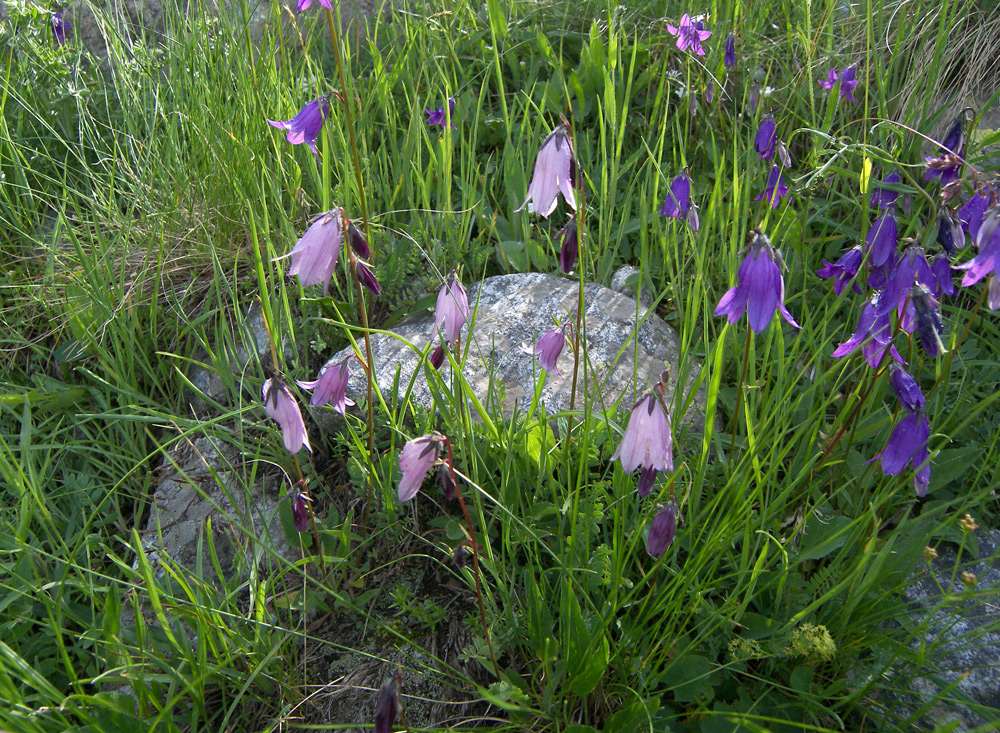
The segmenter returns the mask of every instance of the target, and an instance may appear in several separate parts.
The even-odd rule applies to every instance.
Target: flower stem
[[[479,559],[479,552],[474,529],[454,471],[452,449],[450,441],[445,437],[448,453],[447,467],[453,484],[455,488],[455,495],[458,500],[467,524],[473,555],[473,565],[477,599],[480,617],[496,678],[500,680],[500,670],[496,658],[486,620],[480,576]]]
[[[737,394],[737,400],[734,414],[731,447],[731,452],[729,464],[731,476],[735,460],[735,448],[736,436],[739,420],[743,391],[748,367],[751,336],[751,330],[748,325],[746,335],[744,361]]]

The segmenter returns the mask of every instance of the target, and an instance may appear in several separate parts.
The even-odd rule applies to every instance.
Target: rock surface
[[[569,409],[573,374],[573,352],[567,344],[556,362],[559,373],[543,374],[536,358],[519,350],[520,344],[534,345],[538,338],[558,325],[574,321],[579,288],[576,281],[536,272],[492,277],[467,290],[474,321],[462,330],[462,350],[468,349],[463,374],[479,401],[491,411],[501,406],[504,416],[530,408],[537,379],[545,379],[539,398],[548,414]],[[700,367],[689,358],[683,360],[679,339],[674,329],[630,298],[595,283],[585,284],[587,379],[581,362],[575,407],[581,410],[585,392],[597,411],[617,406],[629,410],[640,394],[658,380],[664,369],[670,371],[667,395],[676,431],[681,423],[698,432],[704,425],[705,389],[691,395]],[[439,342],[432,312],[428,311],[394,328],[394,335],[375,334],[372,341],[377,383],[386,399],[398,372],[401,394],[413,378],[412,401],[428,409],[434,401],[426,380],[429,354]],[[358,402],[364,397],[365,381],[355,366],[347,395]],[[332,410],[313,411],[322,427],[334,427]],[[444,387],[450,388],[453,380],[447,361],[440,372]],[[674,397],[682,366],[685,370],[680,399]],[[679,421],[680,405],[691,396],[691,403]],[[347,349],[332,357],[338,362],[351,352]]]
[[[899,700],[907,708],[916,710],[944,693],[947,703],[935,703],[924,715],[919,725],[920,730],[966,731],[996,724],[1000,717],[1000,614],[995,604],[1000,585],[1000,530],[978,530],[978,560],[971,560],[968,550],[959,558],[953,545],[938,547],[939,557],[932,562],[930,571],[923,573],[906,588],[905,599],[912,604],[910,623],[916,627],[916,637],[911,645],[913,649],[926,648],[934,659],[933,677],[924,670],[906,670],[910,693]],[[961,576],[964,571],[976,576],[976,589],[966,587]],[[978,713],[972,705],[981,706]],[[994,712],[983,714],[983,708]]]

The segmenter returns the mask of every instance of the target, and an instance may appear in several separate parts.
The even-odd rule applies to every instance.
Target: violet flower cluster
[[[929,486],[931,471],[927,443],[930,433],[930,427],[925,411],[926,400],[919,386],[912,376],[896,363],[890,367],[890,382],[900,404],[904,409],[904,415],[895,425],[884,449],[871,460],[881,459],[881,468],[885,475],[896,475],[909,465],[914,469],[914,488],[919,497],[925,497]]]

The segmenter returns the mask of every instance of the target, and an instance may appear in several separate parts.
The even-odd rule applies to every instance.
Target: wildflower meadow
[[[278,730],[645,732],[997,730],[1000,662],[965,662],[976,649],[996,649],[1000,588],[976,575],[1000,519],[1000,13],[990,0],[706,0],[700,5],[667,1],[459,0],[371,3],[302,0],[160,3],[1,1],[0,30],[0,729],[13,731]],[[474,348],[499,336],[476,330],[486,278],[523,273],[557,275],[573,294],[529,340],[484,360]],[[676,338],[678,358],[632,372],[628,388],[609,393],[587,312],[623,271],[634,332],[653,319]],[[493,370],[502,358],[523,363],[528,383],[512,385]],[[405,356],[385,364],[377,338],[401,344]],[[566,382],[566,403],[541,396],[555,379]],[[937,592],[917,605],[913,587],[931,579]],[[422,341],[400,335],[413,322],[427,323]],[[628,339],[609,345],[621,358],[639,347]]]

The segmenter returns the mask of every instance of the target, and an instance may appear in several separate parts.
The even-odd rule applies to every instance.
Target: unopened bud
[[[967,587],[971,588],[976,586],[978,582],[976,575],[972,573],[967,571],[963,571],[960,576],[962,583]]]
[[[925,562],[929,563],[937,559],[939,555],[935,548],[929,546],[925,546],[923,550],[923,557]]]
[[[974,531],[980,527],[971,516],[971,515],[967,513],[959,519],[959,525],[963,531]]]

